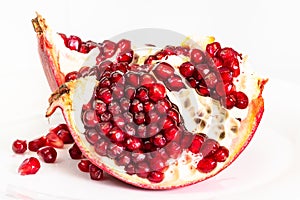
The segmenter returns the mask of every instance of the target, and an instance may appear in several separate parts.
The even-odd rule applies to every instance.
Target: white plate
[[[152,191],[140,189],[125,184],[107,175],[104,180],[98,182],[90,180],[88,175],[77,170],[77,161],[69,159],[67,148],[58,152],[58,161],[54,164],[42,164],[40,171],[35,175],[23,176],[17,175],[17,169],[22,160],[35,153],[28,152],[23,155],[17,155],[12,152],[11,147],[12,142],[17,138],[29,140],[46,133],[49,127],[63,121],[59,112],[50,120],[43,118],[43,110],[33,110],[33,114],[26,118],[21,118],[16,121],[2,118],[1,123],[0,170],[0,185],[1,199],[62,199],[92,199],[110,196],[110,199],[118,199],[122,198],[135,199],[180,199],[186,198],[191,199],[238,199],[242,195],[244,199],[252,199],[265,193],[267,197],[284,194],[276,189],[286,192],[295,192],[294,185],[300,176],[298,171],[299,161],[294,158],[299,150],[297,144],[299,140],[299,128],[295,125],[299,124],[297,115],[300,111],[299,106],[293,104],[296,101],[284,102],[282,96],[278,91],[284,91],[294,96],[295,100],[300,99],[298,94],[289,93],[299,86],[271,79],[265,89],[264,96],[266,100],[266,111],[256,134],[248,147],[234,163],[218,175],[206,181],[184,188],[166,191]]]

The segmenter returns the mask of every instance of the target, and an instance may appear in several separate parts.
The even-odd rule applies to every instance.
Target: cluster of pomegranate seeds
[[[164,179],[164,173],[168,166],[169,159],[177,159],[182,153],[186,149],[193,153],[202,155],[204,161],[198,163],[197,168],[200,172],[207,173],[211,171],[216,167],[218,162],[224,162],[227,158],[230,152],[224,147],[219,145],[217,141],[209,138],[201,133],[194,135],[186,130],[178,110],[177,106],[170,101],[167,95],[167,90],[172,91],[179,91],[189,86],[184,82],[192,80],[187,78],[193,77],[197,82],[193,88],[199,88],[201,76],[203,87],[208,93],[202,96],[210,96],[210,90],[215,89],[216,85],[219,80],[217,76],[209,69],[208,65],[203,63],[207,60],[206,54],[200,50],[190,50],[187,48],[179,48],[168,46],[163,50],[147,58],[144,65],[137,65],[133,62],[134,52],[130,49],[126,51],[122,54],[118,54],[116,62],[105,60],[94,67],[83,71],[87,72],[78,76],[92,75],[96,75],[99,82],[92,98],[82,109],[82,120],[86,129],[85,134],[87,141],[94,146],[95,151],[101,156],[105,156],[113,159],[118,166],[123,166],[125,171],[129,174],[135,174],[142,178],[147,178],[149,181],[158,183]],[[175,67],[166,62],[156,62],[156,65],[151,62],[160,60],[168,56],[177,54],[186,55],[192,54],[191,62],[187,62],[182,64],[179,69],[179,73],[175,71]],[[196,68],[200,69],[210,76],[202,78],[201,74],[197,72]],[[209,88],[203,84],[206,80],[213,87]],[[87,171],[86,168],[81,171]]]
[[[65,46],[71,50],[74,50],[84,54],[88,53],[94,48],[98,46],[98,44],[92,41],[89,41],[85,42],[81,40],[78,36],[71,35],[68,37],[64,34],[63,33],[59,33],[59,34],[62,38],[64,41]]]

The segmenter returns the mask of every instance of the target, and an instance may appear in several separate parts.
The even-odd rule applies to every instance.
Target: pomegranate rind
[[[44,72],[51,90],[54,91],[61,85],[65,82],[65,75],[69,72],[73,71],[77,71],[81,68],[83,64],[89,62],[89,59],[95,58],[95,55],[98,55],[98,48],[94,48],[88,53],[81,53],[74,50],[71,50],[64,46],[64,42],[61,36],[57,33],[53,32],[51,28],[47,25],[46,21],[40,14],[36,13],[37,17],[32,20],[33,27],[36,33],[37,37],[38,52],[39,54],[41,63],[43,67]]]
[[[209,173],[202,173],[190,165],[184,166],[191,171],[189,175],[182,177],[177,177],[176,172],[178,163],[175,163],[166,170],[165,174],[170,173],[170,169],[174,171],[172,177],[159,183],[155,183],[151,182],[147,179],[141,178],[135,175],[130,175],[125,172],[108,165],[102,159],[98,159],[99,156],[90,148],[87,145],[84,138],[80,137],[79,129],[74,116],[73,98],[74,92],[74,88],[79,87],[85,87],[84,84],[79,81],[81,79],[63,84],[57,91],[53,93],[49,100],[50,105],[45,116],[49,117],[57,108],[61,109],[67,123],[70,128],[70,131],[76,143],[83,153],[86,158],[109,174],[129,184],[146,189],[161,190],[172,189],[194,184],[205,180],[218,174],[232,163],[248,145],[257,129],[263,115],[264,109],[264,100],[262,96],[262,92],[267,79],[258,79],[257,84],[258,96],[250,101],[247,115],[241,122],[238,132],[238,136],[233,141],[229,149],[230,154],[226,161],[222,163],[218,163],[217,167]],[[80,89],[82,92],[83,88]]]

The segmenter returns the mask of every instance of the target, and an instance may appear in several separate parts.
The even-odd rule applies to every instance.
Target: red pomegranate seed
[[[198,86],[197,86],[196,90],[198,93],[199,94],[202,96],[210,96],[210,91],[207,89],[208,88],[200,85]]]
[[[210,139],[206,139],[203,143],[200,149],[200,153],[204,156],[202,157],[207,157],[215,153],[218,148],[219,148],[219,144],[216,140]]]
[[[149,100],[148,91],[145,87],[139,87],[136,91],[135,98],[137,98],[141,102],[143,103]]]
[[[124,52],[130,49],[131,47],[131,41],[124,39],[120,40],[117,44],[118,48],[119,48],[120,52]]]
[[[208,173],[215,169],[217,165],[217,162],[212,158],[204,158],[198,162],[197,167],[198,170],[203,173]]]
[[[12,145],[12,149],[15,153],[20,154],[24,153],[27,149],[27,144],[26,140],[15,140]]]
[[[188,149],[193,153],[199,153],[200,151],[200,149],[205,139],[202,135],[195,135]]]
[[[168,89],[172,91],[178,91],[185,88],[185,86],[183,82],[181,77],[177,75],[173,75],[175,76],[171,77],[165,81],[165,83]]]
[[[149,74],[143,74],[140,78],[140,85],[142,86],[146,85],[155,84],[156,81],[155,80],[153,76]]]
[[[76,79],[78,74],[78,72],[77,71],[73,71],[68,73],[67,73],[65,77],[65,82],[68,82]]]
[[[31,151],[35,152],[40,148],[46,145],[46,137],[44,136],[41,137],[36,139],[29,142],[28,145],[28,149]]]
[[[208,88],[214,88],[218,82],[218,78],[215,73],[212,72],[208,74],[204,77],[205,84],[206,84]]]
[[[231,83],[225,83],[225,84],[222,82],[218,82],[220,83],[217,83],[216,87],[216,91],[218,94],[218,95],[222,97],[223,96],[226,94],[227,95],[231,94],[234,90],[235,92],[235,85]]]
[[[233,94],[229,94],[231,95],[226,96],[225,101],[225,105],[224,105],[227,109],[231,109],[235,106],[236,102],[236,98]]]
[[[126,74],[126,83],[136,88],[137,87],[139,86],[139,75],[135,73],[131,72],[130,72]]]
[[[68,38],[68,40],[67,47],[72,50],[80,51],[79,50],[80,48],[82,43],[81,39],[79,37],[72,35]]]
[[[34,157],[29,157],[31,158],[26,158],[21,164],[18,169],[18,173],[21,175],[25,175],[36,174],[40,168],[40,163],[38,159]]]
[[[55,149],[53,147],[47,146],[48,147],[43,147],[38,150],[37,153],[38,155],[44,162],[49,163],[54,163],[57,157],[57,153]]]
[[[215,56],[217,52],[221,49],[221,47],[220,43],[216,42],[214,42],[212,43],[207,45],[206,47],[206,51],[209,55],[213,57],[214,56]]]
[[[68,40],[67,36],[63,33],[58,33],[64,41],[65,46],[67,47],[68,41]]]
[[[101,156],[105,156],[107,155],[108,143],[105,139],[101,139],[99,140],[94,144],[94,148],[97,154],[99,154]]]
[[[88,129],[85,131],[85,135],[88,142],[93,145],[101,138],[99,133],[94,129]]]
[[[127,151],[125,151],[117,157],[115,161],[117,165],[121,166],[125,166],[129,164],[131,160],[131,153]]]
[[[168,110],[167,115],[168,116],[171,118],[178,124],[180,123],[180,118],[179,113],[176,109],[172,108],[173,109]]]
[[[122,52],[118,55],[117,60],[119,62],[124,62],[131,63],[133,59],[134,52],[131,50],[130,51],[124,52]]]
[[[232,73],[232,76],[235,77],[239,76],[240,74],[239,62],[237,58],[231,58],[233,59],[228,60],[230,59],[224,61],[223,66],[224,66],[230,69]]]
[[[102,122],[98,124],[98,126],[99,134],[103,135],[107,135],[112,128],[113,127],[111,123],[109,122]]]
[[[115,99],[121,99],[124,95],[124,87],[118,84],[119,85],[112,86],[111,88],[113,96]]]
[[[165,149],[169,156],[169,157],[174,159],[178,158],[181,154],[183,150],[181,146],[176,142],[171,142],[167,145],[166,145]]]
[[[136,163],[134,164],[144,161],[146,158],[146,154],[139,150],[132,152],[131,157],[132,163]]]
[[[240,109],[244,109],[247,108],[248,104],[249,104],[249,102],[248,98],[245,93],[241,92],[235,92],[234,94],[236,101],[235,106]]]
[[[150,172],[147,178],[148,180],[152,182],[157,183],[161,182],[164,178],[164,173],[159,171],[154,171]]]
[[[77,165],[79,170],[83,172],[89,172],[89,170],[91,163],[89,160],[82,160],[77,164],[79,165]]]
[[[139,101],[141,100],[135,99],[134,99],[131,104],[130,108],[129,108],[132,113],[137,113],[143,111],[143,106],[142,102]]]
[[[77,50],[81,53],[84,53],[85,54],[89,52],[90,50],[90,48],[85,44],[87,43],[83,42],[82,43],[79,50]]]
[[[124,147],[118,144],[117,144],[112,143],[108,145],[107,150],[107,156],[113,159],[115,159],[117,157],[123,152],[124,148]]]
[[[158,79],[162,81],[163,81],[169,78],[174,75],[174,71],[175,71],[173,67],[169,64],[165,62],[160,62],[162,63],[159,63],[157,67],[153,70],[153,72]]]
[[[152,64],[153,59],[154,60],[157,60],[156,56],[152,55],[151,55],[149,56],[148,56],[146,60],[145,59],[144,64],[150,64],[148,65]]]
[[[95,110],[97,115],[101,115],[103,113],[107,110],[106,104],[102,101],[101,100],[97,100],[95,104]]]
[[[156,123],[152,123],[147,126],[147,131],[148,137],[151,137],[155,135],[159,132],[160,132],[161,129],[159,127]]]
[[[201,50],[197,49],[193,49],[191,52],[191,62],[194,64],[199,64],[204,62],[205,60],[205,56],[203,52]]]
[[[109,112],[114,116],[120,114],[121,114],[121,109],[119,103],[116,101],[114,101],[110,103],[107,107]]]
[[[125,138],[124,132],[119,128],[118,127],[114,127],[109,131],[108,136],[112,142],[116,143],[121,142],[123,142]]]
[[[224,83],[227,83],[232,82],[233,78],[232,73],[228,68],[223,66],[224,67],[221,67],[218,69],[220,73],[220,75]]]
[[[103,46],[104,54],[105,58],[110,58],[115,54],[117,45],[113,42],[108,40],[104,40],[106,41],[103,41]]]
[[[63,140],[56,134],[53,132],[51,132],[47,134],[46,137],[46,145],[51,146],[57,148],[63,148],[64,144]]]
[[[50,132],[53,132],[59,136],[59,138],[61,138],[64,144],[71,144],[75,141],[74,140],[71,134],[67,125],[65,124],[60,124],[54,128],[50,129]]]
[[[140,149],[142,145],[142,140],[140,138],[132,137],[128,137],[130,138],[126,139],[125,144],[125,146],[128,150],[133,151]]]
[[[190,87],[195,88],[196,88],[199,83],[200,82],[193,77],[191,77],[189,78],[188,79],[190,86]]]
[[[112,95],[111,91],[107,88],[100,88],[100,89],[96,91],[96,97],[104,102],[104,103],[109,104],[112,100]]]
[[[213,156],[216,161],[219,162],[223,162],[227,159],[229,155],[229,151],[226,147],[222,146],[220,146],[216,151]]]
[[[234,49],[227,47],[220,49],[217,53],[217,57],[219,57],[224,61],[233,59],[234,58],[238,58],[236,57],[240,56]]]
[[[165,137],[161,134],[158,134],[154,136],[153,139],[153,144],[158,147],[164,147],[166,145],[167,141]]]
[[[101,180],[103,179],[103,170],[99,168],[95,165],[94,164],[90,164],[89,167],[90,178],[93,180],[98,180],[96,181]]]
[[[133,119],[133,121],[136,123],[134,124],[140,125],[146,122],[146,117],[144,113],[142,112],[137,112],[139,113],[135,113]]]
[[[152,101],[156,102],[165,98],[166,96],[166,90],[164,86],[164,85],[157,83],[153,83],[155,84],[150,84],[148,88],[149,96],[149,97]]]
[[[213,66],[218,68],[222,66],[223,65],[223,61],[220,59],[222,58],[214,57],[213,56],[212,60],[214,64],[215,65]]]
[[[150,169],[148,163],[144,162],[141,162],[137,163],[137,164],[135,168],[135,171],[137,175],[138,176],[142,178],[147,178],[148,174],[149,176]]]
[[[174,126],[173,126],[169,128],[164,130],[163,133],[164,136],[167,141],[171,141],[175,138],[176,138],[179,133],[179,131],[178,127]]]
[[[192,76],[194,72],[195,69],[194,64],[193,66],[190,62],[187,62],[183,63],[180,65],[179,70],[182,75],[187,78]]]
[[[149,112],[153,110],[154,108],[154,104],[152,102],[148,101],[144,103],[143,108],[144,112],[148,113]]]
[[[126,123],[125,120],[126,119],[122,116],[124,115],[115,115],[117,116],[113,116],[114,125],[119,128],[123,130],[123,129]]]
[[[156,105],[156,108],[159,113],[163,115],[167,115],[165,114],[169,111],[168,110],[172,108],[172,106],[171,102],[167,99],[163,99],[159,101],[158,101]]]
[[[83,122],[85,126],[90,127],[94,127],[99,121],[99,119],[95,111],[91,109],[86,111],[83,114]]]
[[[74,143],[70,149],[69,147],[69,154],[72,159],[82,159],[83,157],[82,153],[76,143],[75,144]]]

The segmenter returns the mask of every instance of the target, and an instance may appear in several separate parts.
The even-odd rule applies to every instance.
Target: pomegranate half
[[[73,138],[85,157],[95,165],[113,176],[127,183],[140,187],[150,189],[170,189],[193,184],[204,180],[217,174],[233,162],[249,143],[258,126],[264,110],[264,103],[262,92],[267,79],[262,79],[249,70],[245,63],[246,59],[232,48],[222,46],[211,37],[202,42],[205,50],[196,47],[188,42],[183,42],[181,46],[168,46],[161,48],[146,46],[138,49],[133,47],[129,41],[125,39],[115,43],[108,40],[101,43],[83,42],[76,36],[67,37],[63,34],[54,34],[39,14],[33,21],[34,26],[38,36],[40,54],[43,66],[51,88],[54,92],[49,99],[49,107],[45,116],[50,117],[57,108],[61,109]]]

